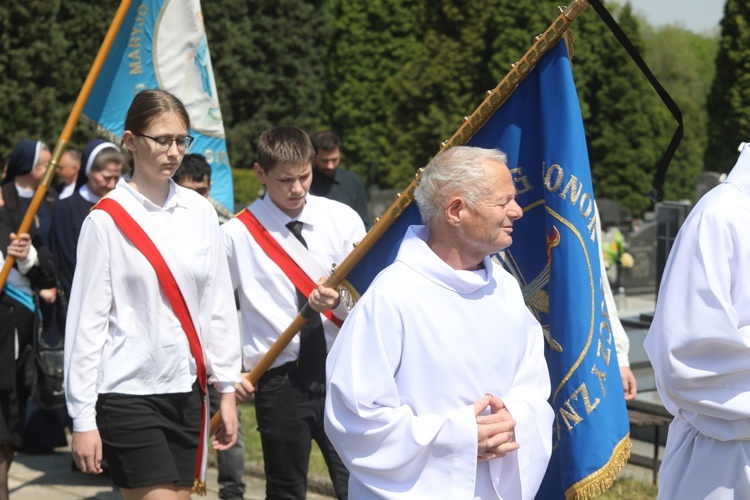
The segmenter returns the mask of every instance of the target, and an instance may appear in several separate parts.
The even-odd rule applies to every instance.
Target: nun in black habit
[[[15,451],[21,448],[28,394],[27,382],[23,376],[24,363],[31,346],[35,314],[38,310],[34,294],[43,289],[45,300],[55,301],[55,260],[40,236],[41,218],[37,215],[29,232],[15,238],[15,234],[29,205],[30,199],[50,160],[50,151],[40,142],[23,138],[15,147],[6,164],[6,174],[2,183],[2,194],[3,204],[0,208],[0,259],[4,262],[8,255],[14,257],[15,262],[0,292],[0,493],[7,493],[8,483],[8,473]],[[51,207],[46,203],[54,203],[55,194],[53,190],[42,205],[51,214]]]
[[[120,149],[114,144],[101,139],[94,139],[87,144],[81,159],[81,166],[76,184],[75,192],[67,198],[58,201],[55,208],[50,236],[50,247],[59,261],[61,286],[64,292],[69,295],[76,263],[77,244],[83,222],[91,209],[101,198],[114,188],[120,176],[126,159]]]

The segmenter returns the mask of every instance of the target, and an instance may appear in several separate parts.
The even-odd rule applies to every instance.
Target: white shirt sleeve
[[[619,318],[619,314],[615,302],[610,285],[606,276],[605,268],[602,260],[602,281],[604,297],[615,342],[618,363],[619,367],[630,366],[629,359],[629,338]]]
[[[211,247],[213,254],[212,271],[204,295],[208,302],[200,307],[201,314],[210,314],[210,333],[203,337],[204,347],[206,354],[208,371],[211,375],[209,382],[214,384],[220,393],[230,393],[235,391],[234,384],[239,381],[241,369],[240,363],[241,343],[238,320],[233,291],[226,254],[220,236],[218,223],[215,232],[212,236],[213,243]]]
[[[620,367],[625,366],[630,366],[629,359],[629,339],[620,321],[619,316],[607,275],[606,270],[602,247],[601,230],[601,222],[597,206],[596,211],[596,233],[599,244],[599,255],[601,278],[605,301],[615,342],[618,364]]]
[[[103,347],[108,335],[108,321],[112,299],[112,290],[109,284],[109,251],[106,247],[106,240],[91,219],[87,218],[83,223],[79,240],[87,243],[78,245],[77,261],[86,264],[77,266],[73,281],[67,314],[65,342],[65,387],[68,412],[73,420],[73,431],[78,432],[89,431],[97,428],[95,406],[97,399],[97,388]]]
[[[545,364],[544,369],[539,369],[539,362],[544,363],[544,339],[540,325],[527,309],[526,320],[526,331],[527,347],[524,358],[519,364],[519,369],[512,384],[510,392],[502,397],[503,402],[516,423],[515,432],[515,441],[523,445],[514,453],[508,454],[501,460],[493,460],[489,461],[493,477],[503,478],[496,487],[502,498],[530,498],[529,491],[536,491],[543,480],[546,469],[538,464],[548,462],[552,451],[552,431],[553,411],[547,401],[551,390],[549,374]]]

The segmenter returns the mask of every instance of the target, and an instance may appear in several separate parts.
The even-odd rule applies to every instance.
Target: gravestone
[[[633,256],[633,267],[620,269],[619,285],[625,288],[627,294],[653,293],[657,285],[657,244],[658,222],[652,221],[641,224],[639,228],[627,237],[628,245],[627,251]]]
[[[693,206],[688,201],[672,202],[666,201],[658,203],[656,207],[658,230],[657,236],[656,279],[656,291],[658,294],[658,288],[669,253],[679,230]]]
[[[370,221],[373,221],[377,218],[381,217],[394,201],[396,200],[397,196],[402,190],[394,189],[386,189],[382,190],[371,187],[368,193],[368,209],[370,217]]]
[[[718,172],[709,171],[699,173],[696,180],[696,201],[700,199],[705,194],[712,189],[717,186],[726,178],[726,174],[722,174]]]
[[[600,217],[602,231],[605,231],[611,227],[616,226],[624,234],[629,233],[632,220],[631,213],[628,209],[623,207],[617,202],[613,200],[605,198],[597,198],[596,203]]]

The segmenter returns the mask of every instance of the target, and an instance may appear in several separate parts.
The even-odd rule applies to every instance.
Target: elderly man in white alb
[[[515,199],[516,191],[502,151],[457,146],[441,153],[425,169],[415,195],[425,226],[410,226],[393,264],[380,273],[348,317],[327,360],[328,386],[325,420],[327,434],[350,471],[349,491],[351,498],[482,498],[533,499],[550,458],[553,412],[547,401],[551,387],[543,353],[543,330],[525,306],[517,281],[488,257],[512,244],[512,223],[523,215]]]
[[[702,197],[683,224],[671,250],[661,283],[654,318],[645,342],[646,351],[654,368],[658,391],[666,408],[675,417],[669,428],[666,450],[659,477],[659,499],[750,499],[750,236],[750,148],[745,144],[736,164],[724,182]]]

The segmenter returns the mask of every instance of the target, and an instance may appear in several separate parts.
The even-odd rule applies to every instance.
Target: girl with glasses
[[[72,447],[74,460],[83,473],[100,473],[102,456],[107,460],[113,481],[128,498],[189,499],[191,486],[200,488],[205,473],[206,413],[206,380],[219,390],[223,426],[212,443],[217,450],[226,450],[235,443],[238,423],[233,386],[240,376],[239,332],[226,258],[219,244],[219,224],[213,207],[201,196],[171,181],[190,143],[188,114],[179,99],[163,90],[149,90],[138,93],[128,111],[123,139],[131,169],[130,180],[122,179],[85,219],[79,240],[78,259],[72,286],[66,334],[66,392],[74,429]],[[154,250],[165,266],[154,265]]]

